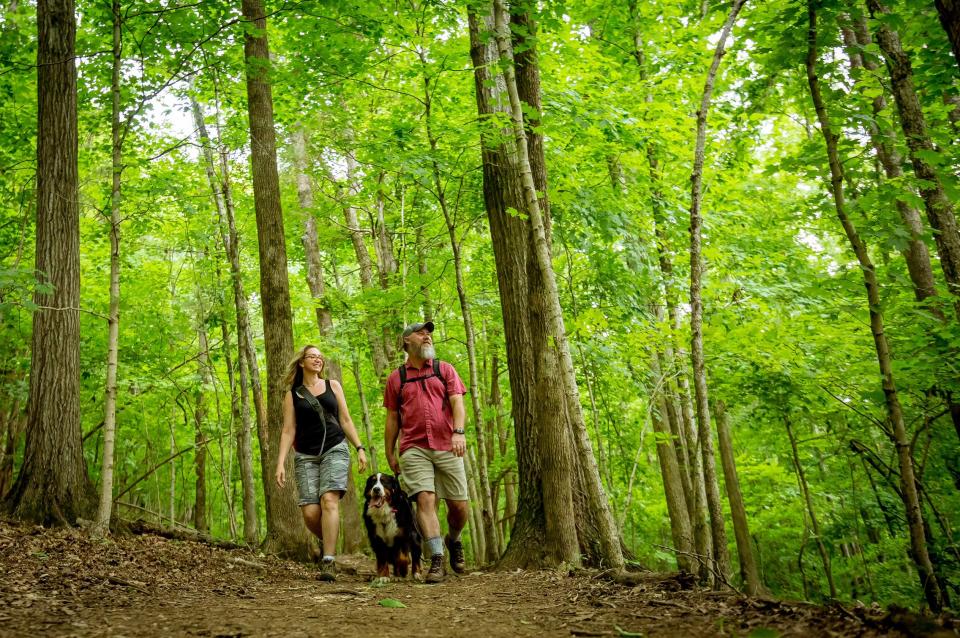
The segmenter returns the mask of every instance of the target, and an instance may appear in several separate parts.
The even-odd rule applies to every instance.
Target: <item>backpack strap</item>
[[[333,418],[322,406],[314,395],[302,385],[293,390],[299,397],[307,401],[318,415],[320,419],[321,426],[323,427],[323,437],[321,445],[321,452],[325,446],[328,417]],[[330,384],[329,379],[325,383]]]
[[[400,365],[398,369],[400,384],[398,392],[397,411],[399,420],[403,399],[403,386],[410,382],[421,382],[422,387],[426,380],[435,376],[443,382],[445,396],[447,393],[447,387],[446,380],[441,371],[441,361],[437,358],[433,358],[433,373],[425,376],[417,377],[413,379],[408,379],[407,376],[405,364]]]

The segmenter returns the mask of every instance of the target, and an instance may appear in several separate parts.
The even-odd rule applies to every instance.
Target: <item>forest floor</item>
[[[679,575],[637,574],[631,584],[618,584],[595,572],[562,573],[554,571],[470,572],[435,586],[410,582],[372,583],[373,560],[364,556],[340,557],[341,573],[336,583],[316,581],[316,566],[277,559],[253,552],[142,534],[95,541],[80,529],[43,529],[0,520],[0,636],[198,636],[221,637],[258,636],[470,636],[474,638],[522,636],[749,636],[759,638],[782,636],[956,636],[960,625],[952,620],[931,621],[906,613],[866,607],[817,606],[699,590]],[[404,607],[382,605],[385,600],[399,601]]]

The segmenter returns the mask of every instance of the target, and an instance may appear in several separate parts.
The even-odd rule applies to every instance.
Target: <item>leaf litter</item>
[[[461,576],[449,574],[443,584],[428,585],[405,580],[374,583],[374,561],[364,555],[339,556],[340,575],[335,583],[317,582],[317,565],[288,561],[245,549],[146,534],[130,534],[95,540],[80,528],[43,529],[0,519],[0,636],[284,636],[401,635],[462,636],[464,629],[477,636],[505,637],[580,636],[748,636],[759,638],[802,636],[868,637],[879,636],[958,636],[960,625],[953,617],[929,618],[903,610],[863,606],[824,606],[700,590],[683,574],[636,573],[619,583],[596,571],[477,571]]]

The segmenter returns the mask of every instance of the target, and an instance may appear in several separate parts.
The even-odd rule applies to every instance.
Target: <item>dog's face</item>
[[[367,480],[365,490],[365,497],[368,508],[374,509],[378,509],[392,502],[394,495],[400,492],[400,488],[398,480],[394,475],[378,473],[370,476]]]

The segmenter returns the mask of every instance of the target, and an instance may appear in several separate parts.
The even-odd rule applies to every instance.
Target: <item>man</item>
[[[417,500],[419,529],[426,541],[432,563],[424,579],[429,583],[442,582],[445,576],[444,547],[449,551],[449,561],[454,572],[461,573],[466,569],[460,534],[468,518],[468,492],[463,458],[466,450],[464,394],[466,389],[453,366],[445,362],[436,363],[432,337],[435,325],[430,321],[408,325],[402,333],[403,348],[408,353],[407,361],[389,376],[384,393],[384,406],[387,410],[385,445],[387,460],[395,474],[402,474],[409,494]],[[437,509],[438,499],[446,500],[448,535],[442,539]],[[399,434],[399,461],[395,451]]]

